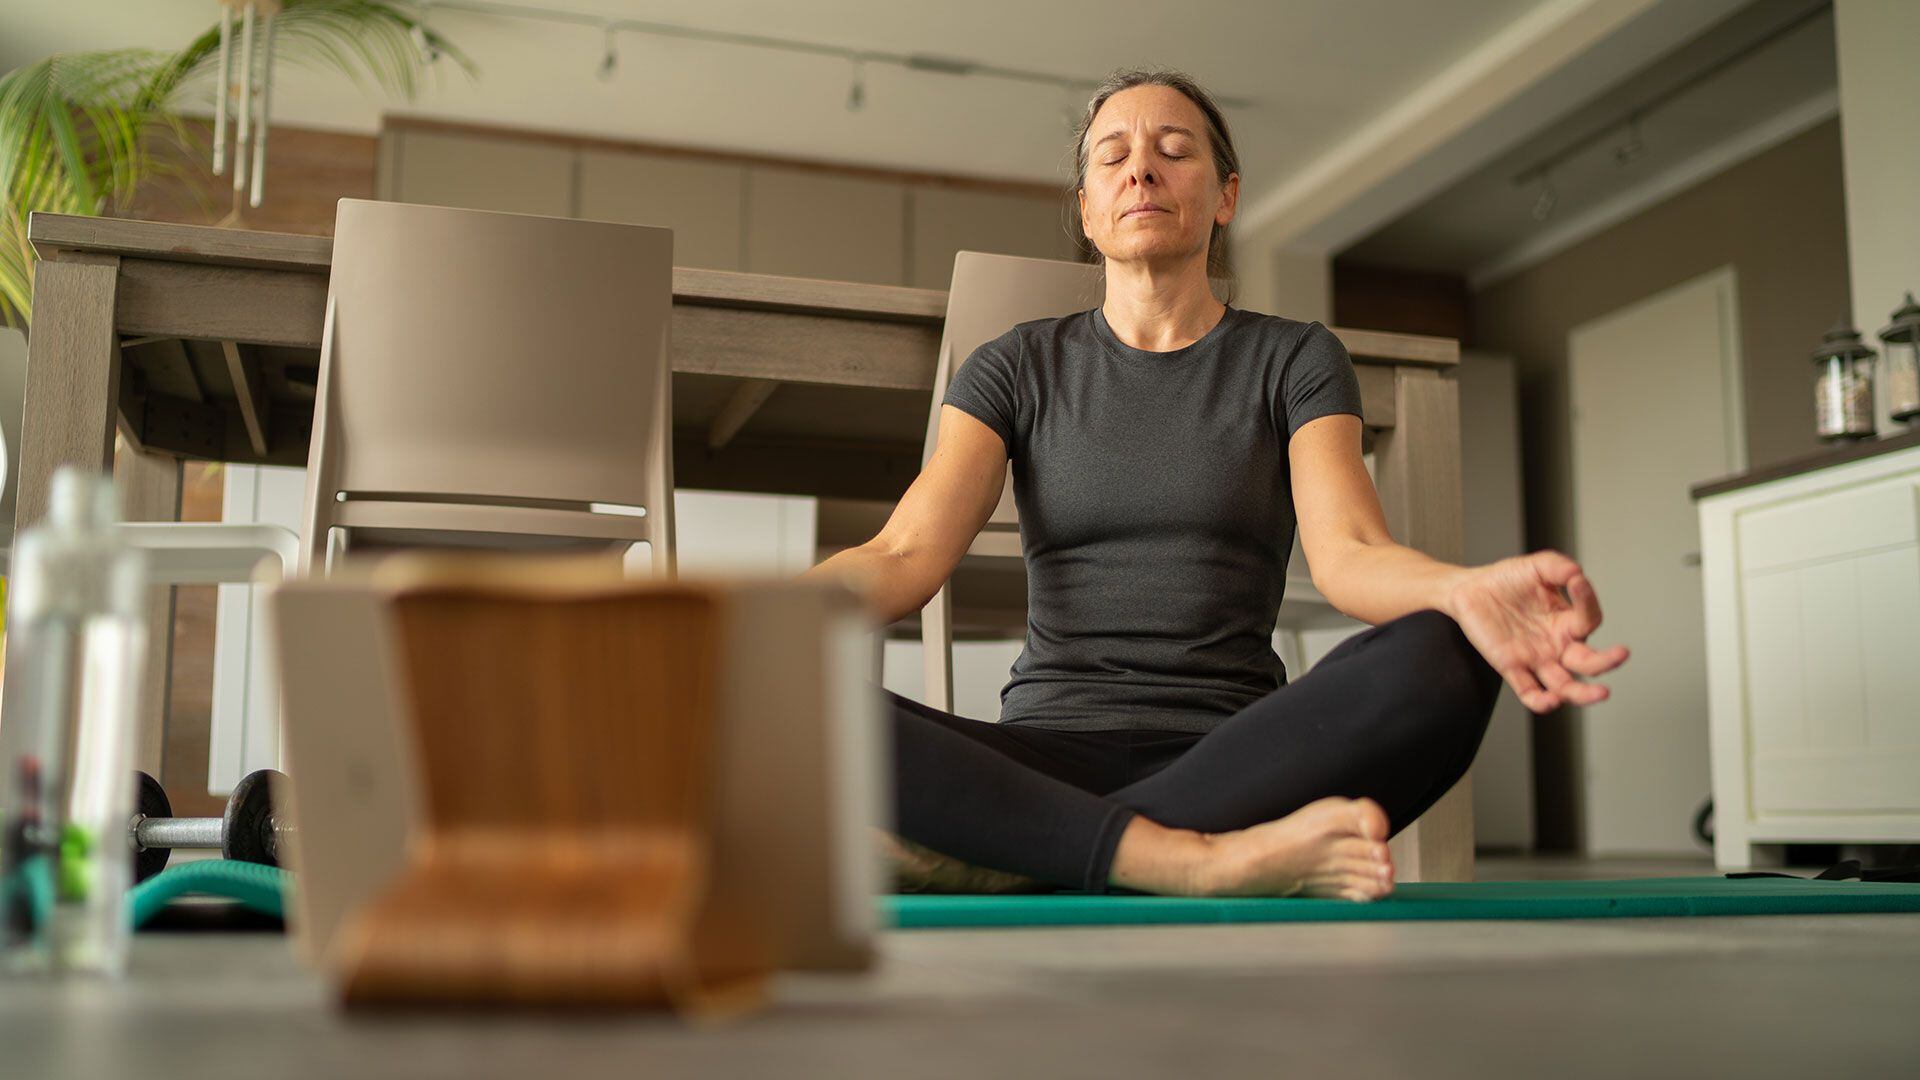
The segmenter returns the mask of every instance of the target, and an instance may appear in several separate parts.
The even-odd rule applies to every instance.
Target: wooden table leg
[[[139,714],[139,727],[135,749],[135,767],[165,782],[164,762],[171,684],[173,635],[176,589],[170,585],[152,587],[147,620],[147,662]],[[115,458],[115,480],[120,490],[123,521],[178,521],[180,516],[182,475],[180,460],[171,456],[140,452],[124,446]]]
[[[1395,368],[1395,426],[1380,433],[1376,443],[1376,482],[1392,534],[1397,540],[1442,560],[1457,562],[1464,557],[1458,392],[1454,380],[1430,369]],[[1471,770],[1450,791],[1389,842],[1398,881],[1473,881],[1474,837]]]
[[[37,264],[35,275],[33,318],[29,334],[16,511],[16,533],[39,520],[47,510],[51,476],[67,463],[103,471],[111,466],[120,368],[114,328],[119,258],[79,254]]]

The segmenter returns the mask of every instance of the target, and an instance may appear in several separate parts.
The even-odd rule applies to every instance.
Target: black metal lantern
[[[1817,430],[1821,439],[1830,441],[1871,437],[1875,434],[1873,398],[1874,364],[1877,353],[1862,342],[1861,335],[1843,319],[1824,335],[1823,344],[1809,357],[1816,367],[1815,398]]]
[[[1904,304],[1892,313],[1890,325],[1880,330],[1877,336],[1883,342],[1887,363],[1887,393],[1892,419],[1899,421],[1908,421],[1920,416],[1920,305],[1909,291]]]

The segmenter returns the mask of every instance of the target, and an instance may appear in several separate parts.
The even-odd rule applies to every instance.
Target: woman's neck
[[[1226,307],[1213,294],[1203,259],[1173,267],[1158,267],[1142,264],[1109,262],[1106,271],[1106,293],[1101,312],[1117,337],[1128,346],[1145,351],[1166,352],[1186,347],[1202,337],[1222,319]]]

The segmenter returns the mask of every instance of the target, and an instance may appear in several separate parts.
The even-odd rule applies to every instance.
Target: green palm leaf
[[[166,164],[158,147],[191,143],[179,109],[210,107],[218,78],[219,33],[214,26],[174,55],[145,49],[58,54],[0,75],[0,285],[0,324],[23,326],[30,320],[33,258],[26,232],[28,215],[35,210],[94,216],[126,205],[143,182],[181,171]],[[419,91],[426,66],[413,39],[420,20],[411,5],[380,0],[286,0],[274,21],[274,62],[345,74],[361,86],[411,100]],[[476,71],[471,61],[438,34],[421,26],[427,41],[469,77]]]

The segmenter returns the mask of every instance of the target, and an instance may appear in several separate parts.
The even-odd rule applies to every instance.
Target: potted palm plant
[[[167,175],[195,181],[175,164],[184,153],[203,151],[183,111],[226,99],[235,80],[227,34],[215,25],[176,53],[143,49],[57,54],[0,75],[0,298],[0,325],[26,327],[31,318],[33,259],[27,236],[28,215],[36,210],[93,216],[124,209],[141,185]],[[471,74],[472,63],[423,22],[415,5],[384,0],[223,0],[225,16],[246,8],[271,8],[271,32],[263,34],[266,71],[276,60],[333,70],[407,100],[413,98],[431,60],[443,55]],[[249,86],[249,96],[261,94],[263,87]]]

